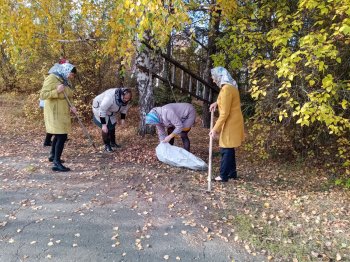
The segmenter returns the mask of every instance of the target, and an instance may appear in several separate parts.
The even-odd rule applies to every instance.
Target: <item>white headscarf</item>
[[[69,63],[60,64],[56,63],[49,71],[48,73],[50,74],[54,74],[59,77],[63,80],[65,85],[68,85],[68,77],[71,72],[71,71],[75,66]]]
[[[238,88],[238,86],[236,82],[231,76],[229,72],[223,67],[216,67],[210,70],[213,78],[213,80],[221,89],[222,85],[227,84],[231,85],[237,88]]]

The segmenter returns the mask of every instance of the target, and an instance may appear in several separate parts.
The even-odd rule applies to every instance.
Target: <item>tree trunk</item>
[[[216,13],[211,12],[210,15],[210,22],[208,36],[208,44],[207,48],[208,48],[205,68],[203,74],[203,78],[209,83],[213,83],[210,74],[210,70],[213,66],[213,62],[211,58],[211,55],[215,53],[216,51],[215,41],[218,35],[220,23],[220,11],[215,11]],[[205,102],[203,102],[202,111],[203,127],[208,128],[210,128],[210,119],[209,104]],[[204,96],[208,101],[209,95],[209,90],[206,90]],[[213,6],[216,2],[216,0],[212,0],[211,3]]]
[[[145,69],[152,69],[153,65],[152,61],[149,54],[150,50],[146,48],[141,48],[142,44],[139,42],[137,42],[138,50],[136,60],[136,64],[137,86],[139,94],[139,106],[140,122],[138,132],[139,135],[143,136],[146,134],[152,134],[156,131],[149,126],[145,125],[145,117],[148,112],[152,109],[154,105],[153,84],[152,74],[146,71]]]
[[[167,79],[170,75],[170,65],[168,61],[164,60],[163,72],[162,73],[163,78]],[[168,57],[171,57],[172,49],[171,36],[170,38],[167,45],[166,50],[167,52],[166,53]]]

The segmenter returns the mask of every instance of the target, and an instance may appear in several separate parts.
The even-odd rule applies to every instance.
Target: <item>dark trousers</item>
[[[223,181],[227,181],[230,178],[237,178],[236,164],[235,153],[235,149],[233,148],[220,148],[221,157],[220,172],[220,176]]]
[[[64,147],[64,145],[67,139],[67,134],[55,134],[52,142],[51,153],[50,153],[54,163],[61,163],[61,157]]]
[[[115,126],[114,124],[114,128],[110,129],[108,127],[108,133],[104,133],[102,130],[102,138],[105,145],[110,145],[112,146],[116,144],[116,140],[115,135],[116,131]]]
[[[190,152],[190,141],[188,136],[188,132],[190,131],[182,131],[180,134],[183,144],[183,148],[188,151]],[[168,135],[172,133],[175,129],[175,127],[171,127],[167,128]],[[172,146],[174,143],[174,139],[176,138],[172,138],[169,142]]]
[[[106,145],[114,145],[116,144],[116,140],[115,136],[116,132],[116,123],[114,124],[112,124],[109,118],[107,125],[108,131],[108,133],[104,133],[102,130],[101,132],[103,143]],[[93,122],[98,126],[101,128],[102,128],[102,124],[94,117],[93,118]]]

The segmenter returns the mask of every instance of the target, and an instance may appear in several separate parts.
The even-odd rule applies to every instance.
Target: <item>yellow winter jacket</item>
[[[44,109],[44,117],[46,129],[46,133],[57,134],[68,134],[71,129],[71,123],[70,108],[68,103],[65,98],[63,93],[58,93],[56,87],[62,83],[57,75],[51,74],[44,80],[42,89],[40,93],[40,99],[45,100]],[[64,91],[68,98],[71,100],[73,93],[69,87],[65,87]]]
[[[227,84],[222,86],[217,101],[219,112],[219,117],[213,129],[215,132],[220,133],[219,146],[223,148],[232,148],[240,146],[244,139],[244,125],[243,116],[241,110],[240,99],[239,92],[237,88]]]

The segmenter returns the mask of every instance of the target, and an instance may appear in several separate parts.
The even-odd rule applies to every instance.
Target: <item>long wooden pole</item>
[[[211,191],[212,177],[212,154],[213,138],[214,137],[210,136],[209,145],[209,152],[208,169],[208,191]],[[210,131],[212,131],[213,125],[214,115],[214,111],[211,111],[210,126]]]
[[[97,149],[97,148],[94,143],[91,137],[86,128],[79,117],[78,116],[76,112],[75,114],[76,118],[77,118],[79,123],[82,128],[83,132],[90,142],[92,146],[93,146],[96,151]],[[66,100],[71,108],[72,107],[74,106],[69,99],[64,90],[63,91],[64,95]]]

